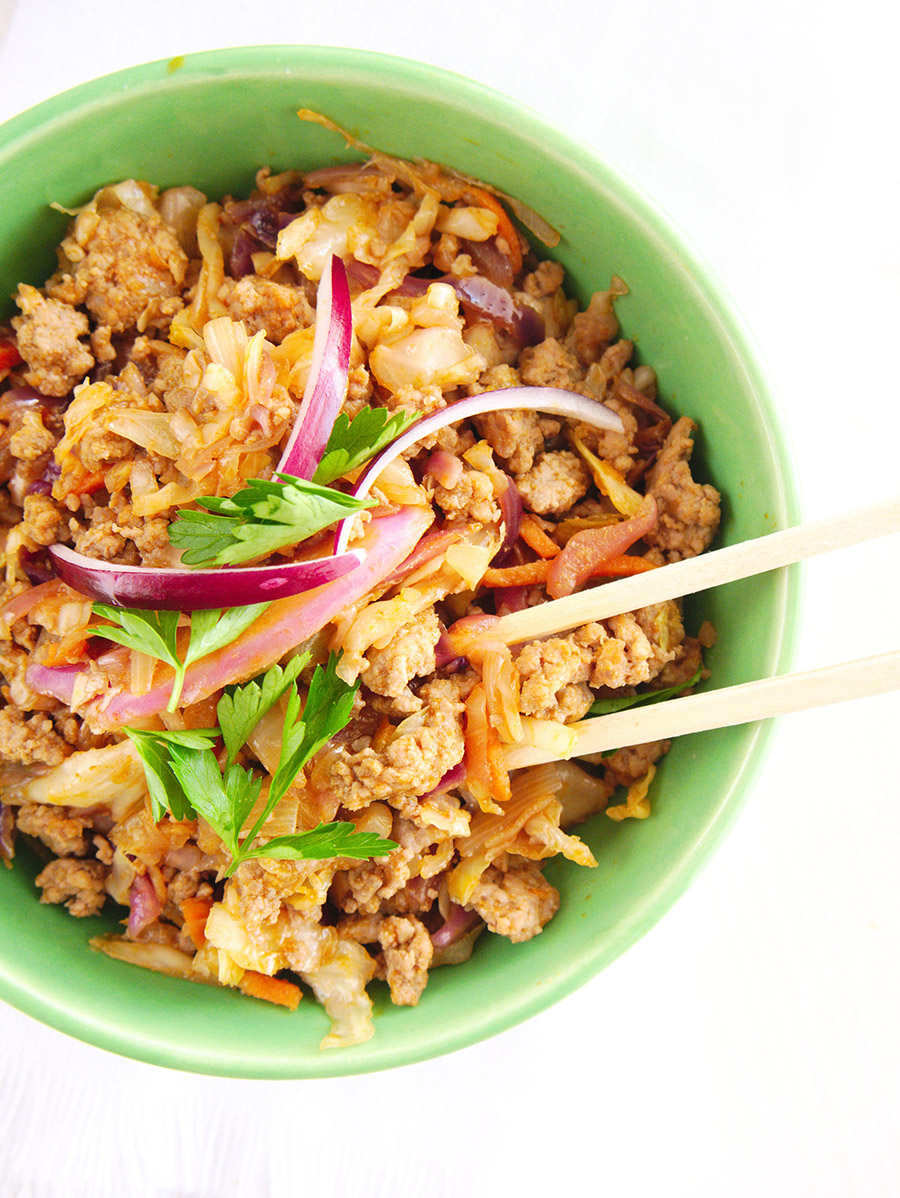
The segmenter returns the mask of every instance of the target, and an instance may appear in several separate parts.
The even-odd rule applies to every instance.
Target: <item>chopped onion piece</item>
[[[347,274],[342,260],[333,254],[322,275],[317,293],[316,320],[311,364],[307,384],[293,429],[275,473],[287,473],[303,479],[311,479],[321,458],[336,418],[346,397],[352,336],[352,315]]]
[[[364,473],[353,492],[357,498],[365,498],[383,470],[412,445],[445,427],[491,411],[528,409],[559,415],[603,429],[622,432],[623,426],[617,414],[597,401],[579,394],[555,388],[531,387],[514,387],[485,392],[456,402],[422,419],[408,429],[380,454]],[[335,553],[346,551],[353,520],[347,519],[340,524],[335,543]]]
[[[137,567],[112,563],[86,557],[65,546],[53,545],[49,551],[59,578],[73,589],[95,600],[116,605],[159,610],[187,611],[242,606],[299,594],[340,578],[358,567],[364,559],[365,551],[357,550],[313,560],[259,567],[199,569]]]

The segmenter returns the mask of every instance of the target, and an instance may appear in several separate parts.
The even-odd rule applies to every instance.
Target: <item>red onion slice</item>
[[[366,527],[360,546],[366,553],[361,564],[343,577],[307,593],[276,600],[242,636],[219,651],[188,665],[180,704],[185,707],[204,699],[227,685],[257,676],[321,629],[345,609],[374,588],[403,561],[425,533],[434,516],[430,508],[409,506],[383,517],[374,517]],[[98,725],[112,729],[164,710],[170,698],[171,677],[140,696],[112,691],[91,705]]]
[[[79,664],[51,667],[39,664],[29,664],[26,668],[25,680],[27,685],[38,694],[55,698],[68,705],[72,705],[76,680],[84,671],[84,667]]]
[[[293,429],[275,473],[287,473],[303,479],[311,479],[322,456],[337,415],[341,408],[347,391],[350,353],[352,337],[352,315],[347,274],[341,258],[332,255],[322,275],[317,293],[316,320],[311,366],[308,381]]]
[[[121,606],[160,610],[187,611],[241,606],[296,595],[343,577],[362,563],[366,554],[357,550],[323,558],[271,566],[236,568],[197,569],[137,567],[106,562],[84,556],[65,546],[53,545],[49,552],[59,578],[73,589],[94,600]]]
[[[497,553],[491,561],[492,566],[502,565],[518,540],[524,508],[522,497],[513,479],[501,471],[506,483],[504,490],[497,496],[500,507],[503,521],[504,533],[503,540]]]
[[[128,931],[131,936],[136,936],[147,926],[155,921],[162,911],[162,907],[151,879],[146,875],[136,875],[129,892],[129,904]]]
[[[623,432],[622,422],[616,413],[597,401],[577,393],[555,388],[531,387],[514,387],[485,392],[456,402],[422,419],[405,431],[372,462],[354,489],[353,494],[358,498],[366,497],[383,469],[414,444],[447,426],[491,411],[512,410],[534,410],[559,415],[603,429]],[[341,522],[335,542],[335,553],[342,553],[346,550],[353,521],[348,518]]]
[[[450,913],[445,923],[431,934],[432,942],[435,948],[444,948],[460,940],[478,921],[480,916],[475,912],[469,911],[455,903],[451,903]]]

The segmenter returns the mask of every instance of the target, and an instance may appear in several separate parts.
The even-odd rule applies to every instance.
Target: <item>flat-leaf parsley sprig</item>
[[[182,692],[187,666],[236,640],[269,606],[268,602],[240,607],[194,611],[191,615],[189,641],[183,658],[179,656],[177,637],[180,612],[122,608],[95,602],[91,611],[111,623],[93,626],[90,630],[91,635],[100,636],[169,664],[176,672],[167,711],[175,711]]]
[[[202,818],[217,832],[232,857],[224,876],[230,876],[241,862],[252,858],[305,859],[337,857],[360,859],[385,855],[397,847],[394,842],[370,833],[358,833],[350,821],[336,821],[299,834],[277,837],[258,847],[253,843],[306,762],[349,721],[359,683],[347,684],[337,674],[338,655],[331,654],[325,666],[316,666],[304,704],[295,681],[309,658],[303,654],[245,684],[228,687],[217,705],[218,728],[177,732],[157,732],[125,728],[144,763],[153,814],[158,820],[168,811],[175,819]],[[281,750],[262,809],[248,831],[245,827],[262,793],[263,777],[238,761],[239,752],[258,723],[283,696],[285,705]],[[214,746],[220,737],[225,746],[225,764],[222,768]]]
[[[181,510],[168,529],[171,544],[182,550],[182,562],[186,565],[232,566],[263,558],[299,543],[336,522],[372,506],[374,501],[357,499],[340,491],[285,474],[277,474],[275,480],[250,479],[246,486],[231,497],[203,496],[196,501],[202,510]]]
[[[410,413],[400,410],[391,414],[384,408],[365,406],[351,420],[344,411],[337,416],[322,457],[313,476],[313,482],[324,485],[330,484],[367,462],[399,436],[420,417],[420,413]]]

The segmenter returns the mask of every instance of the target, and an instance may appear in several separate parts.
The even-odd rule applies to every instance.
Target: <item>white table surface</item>
[[[898,1113],[900,1103],[899,698],[895,694],[785,719],[756,791],[728,841],[690,891],[646,938],[593,982],[552,1010],[487,1043],[437,1061],[360,1079],[287,1083],[224,1081],[179,1074],[121,1059],[73,1041],[8,1008],[0,1008],[0,1194],[24,1198],[211,1198],[306,1193],[374,1196],[579,1193],[676,1198],[850,1198],[900,1195]],[[900,282],[897,41],[890,3],[793,0],[594,1],[551,5],[472,2],[308,3],[298,0],[172,2],[0,0],[0,119],[85,79],[137,62],[225,45],[301,42],[365,47],[438,63],[509,93],[599,148],[664,207],[724,280],[769,360],[794,440],[806,517],[819,518],[896,492],[900,394],[893,364],[898,343]],[[898,545],[894,538],[811,565],[799,667],[812,667],[898,647]]]

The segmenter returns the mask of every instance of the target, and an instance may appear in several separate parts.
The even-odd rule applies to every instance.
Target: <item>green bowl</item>
[[[55,266],[54,250],[67,219],[48,205],[78,206],[103,184],[134,175],[162,186],[191,183],[213,197],[248,192],[258,166],[306,168],[354,158],[337,136],[296,118],[300,106],[323,112],[365,142],[391,154],[432,159],[490,182],[523,200],[557,227],[562,239],[554,252],[582,302],[618,273],[631,290],[618,306],[624,332],[657,370],[665,402],[698,421],[697,472],[724,492],[721,544],[743,541],[798,521],[792,458],[770,382],[744,329],[718,283],[650,202],[593,151],[513,101],[468,80],[428,66],[360,51],[303,46],[230,49],[150,64],[104,77],[44,102],[4,125],[0,160],[0,291],[6,316],[17,281],[41,284]],[[601,815],[583,831],[600,864],[594,871],[554,862],[547,874],[562,893],[561,911],[540,936],[522,946],[485,934],[468,965],[435,971],[418,1008],[392,1007],[382,984],[375,985],[376,1035],[366,1045],[324,1052],[317,1047],[328,1026],[324,1012],[309,998],[295,1014],[248,1000],[235,991],[194,985],[112,961],[89,950],[88,937],[117,927],[114,916],[75,920],[61,908],[39,904],[33,880],[38,865],[21,853],[12,870],[0,870],[0,995],[30,1015],[82,1040],[144,1061],[203,1073],[260,1078],[345,1076],[428,1059],[491,1036],[548,1007],[587,981],[646,932],[679,897],[722,839],[754,784],[772,734],[771,726],[756,724],[686,737],[675,744],[653,783],[651,819],[615,824]],[[791,666],[799,620],[799,582],[792,571],[722,587],[687,604],[690,627],[709,618],[720,636],[708,659],[716,688],[778,673]]]

